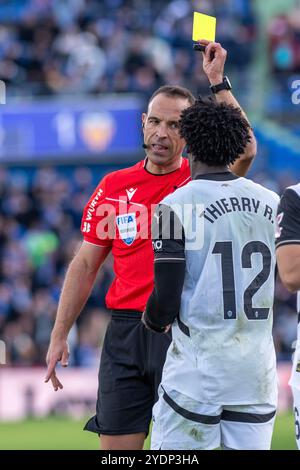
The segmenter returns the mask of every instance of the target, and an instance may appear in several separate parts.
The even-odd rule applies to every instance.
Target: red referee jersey
[[[144,160],[129,168],[110,173],[104,177],[97,187],[86,206],[83,215],[81,229],[85,241],[100,246],[111,246],[114,259],[114,266],[115,278],[110,287],[106,297],[106,304],[109,309],[119,309],[143,311],[149,296],[153,288],[154,271],[153,262],[154,258],[151,239],[151,223],[155,205],[179,187],[184,185],[191,179],[188,160],[183,158],[181,168],[165,175],[155,175],[150,173],[144,168],[145,162]]]

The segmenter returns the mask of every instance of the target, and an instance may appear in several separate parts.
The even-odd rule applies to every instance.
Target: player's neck
[[[191,173],[192,179],[195,179],[197,175],[202,175],[216,173],[221,173],[230,171],[227,165],[219,166],[209,166],[201,162],[196,162],[192,161],[190,167],[191,165]]]
[[[180,168],[182,163],[182,156],[181,158],[176,160],[177,161],[173,161],[166,165],[158,165],[154,163],[148,158],[146,162],[145,168],[149,173],[157,175],[161,175],[170,173]]]

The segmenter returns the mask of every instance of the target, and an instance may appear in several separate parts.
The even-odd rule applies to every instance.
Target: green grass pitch
[[[77,421],[62,417],[54,417],[40,420],[30,420],[14,423],[6,423],[0,422],[0,450],[11,450],[15,449],[22,450],[44,450],[48,449],[50,450],[95,449],[99,449],[98,436],[82,430],[85,420]],[[276,421],[272,444],[272,449],[285,450],[297,449],[294,436],[294,425],[292,413],[278,415]],[[146,444],[146,448],[149,448],[149,438]]]

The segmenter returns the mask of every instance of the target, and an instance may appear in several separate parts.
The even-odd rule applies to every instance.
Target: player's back
[[[191,370],[186,372],[186,379],[181,386],[181,392],[193,394],[192,388],[195,392],[195,399],[205,402],[228,404],[259,403],[276,401],[276,389],[275,356],[272,338],[272,309],[273,305],[275,257],[274,249],[276,212],[279,198],[276,194],[244,178],[236,178],[230,174],[222,180],[200,178],[193,181],[164,200],[169,206],[175,204],[174,209],[183,224],[185,236],[186,271],[180,311],[181,330],[177,325],[173,330],[173,338],[181,345],[185,355],[191,354]],[[192,216],[187,218],[179,208],[192,204]],[[201,232],[200,220],[203,224],[203,244],[199,238],[195,244],[195,231]],[[183,333],[182,324],[188,328],[189,336]]]

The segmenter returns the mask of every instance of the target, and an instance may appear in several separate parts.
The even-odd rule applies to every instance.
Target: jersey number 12
[[[268,318],[270,308],[264,307],[253,308],[252,301],[253,297],[267,280],[271,271],[271,253],[267,245],[260,241],[251,241],[244,246],[241,257],[242,268],[252,268],[251,255],[255,253],[261,254],[263,262],[263,268],[246,289],[243,296],[244,304],[244,311],[248,320],[264,320]],[[236,307],[235,286],[233,256],[232,241],[216,242],[212,253],[221,255],[223,291],[224,319],[237,319]]]

